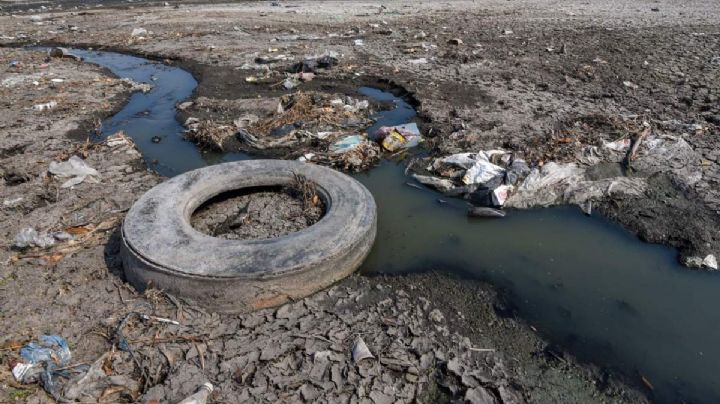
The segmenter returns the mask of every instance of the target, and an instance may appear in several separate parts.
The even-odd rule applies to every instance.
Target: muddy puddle
[[[642,378],[653,386],[652,397],[661,402],[720,402],[720,384],[715,374],[720,358],[720,315],[715,307],[720,295],[720,278],[715,274],[688,270],[677,264],[675,251],[665,247],[643,243],[630,233],[598,216],[587,217],[574,207],[509,212],[505,219],[468,219],[465,201],[443,197],[434,191],[406,186],[411,179],[403,174],[404,165],[386,160],[368,173],[356,175],[374,194],[379,210],[378,235],[373,251],[361,269],[365,274],[386,273],[396,274],[427,270],[450,271],[465,277],[482,279],[498,287],[509,299],[502,311],[521,316],[547,338],[580,358],[621,372],[640,385]],[[76,51],[87,60],[106,67],[119,76],[152,84],[155,88],[147,94],[135,93],[122,111],[104,122],[104,133],[111,134],[121,129],[133,137],[151,167],[163,175],[172,176],[198,167],[251,157],[240,153],[202,153],[182,138],[183,128],[175,119],[175,104],[190,96],[197,84],[190,74],[181,69],[135,57],[104,52]],[[394,125],[408,122],[416,115],[412,105],[388,92],[363,86],[357,92],[382,101],[392,101],[396,108],[377,115],[378,125]],[[155,135],[161,138],[159,143],[152,142]]]

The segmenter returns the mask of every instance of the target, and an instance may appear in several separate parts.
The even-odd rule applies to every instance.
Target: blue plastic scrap
[[[49,365],[66,366],[69,362],[71,358],[71,354],[66,340],[62,337],[54,335],[44,335],[39,337],[39,343],[33,342],[26,344],[20,351],[20,356],[32,364],[45,363]]]
[[[65,369],[71,359],[71,353],[66,340],[62,337],[54,335],[43,335],[38,338],[39,342],[32,342],[25,345],[20,351],[20,356],[31,364],[36,365],[41,368],[39,376],[40,382],[46,391],[57,400],[61,400],[61,388],[58,378],[68,379],[76,373],[85,371],[88,366],[79,366],[72,369]]]

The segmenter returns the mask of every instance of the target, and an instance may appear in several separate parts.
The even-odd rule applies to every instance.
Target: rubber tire
[[[345,174],[313,164],[280,160],[250,160],[215,165],[184,173],[154,187],[141,197],[130,209],[123,223],[121,255],[126,279],[142,292],[149,285],[194,301],[210,310],[224,312],[246,312],[277,305],[312,294],[349,275],[360,266],[370,251],[376,236],[377,214],[374,198],[362,184]],[[227,240],[206,235],[194,229],[190,223],[191,214],[203,203],[222,192],[252,187],[289,185],[295,174],[301,174],[314,182],[326,208],[324,216],[315,224],[300,231],[276,238],[259,240]]]

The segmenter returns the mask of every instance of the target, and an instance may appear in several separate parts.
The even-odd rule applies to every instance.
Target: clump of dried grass
[[[234,135],[235,131],[234,127],[230,125],[220,124],[211,120],[199,122],[196,127],[186,132],[186,138],[192,142],[203,148],[220,151],[223,151],[223,144],[226,139]]]
[[[299,122],[311,123],[315,126],[329,125],[335,127],[341,127],[341,123],[347,118],[355,116],[353,113],[346,111],[342,108],[336,108],[329,104],[328,100],[312,92],[300,92],[282,97],[281,102],[284,111],[270,119],[260,120],[248,128],[248,132],[258,135],[264,135],[268,134],[275,128]]]
[[[293,178],[291,183],[286,188],[286,192],[291,196],[300,200],[303,205],[304,214],[309,222],[315,223],[322,215],[325,209],[324,204],[317,191],[316,184],[305,176],[297,173],[293,173]]]

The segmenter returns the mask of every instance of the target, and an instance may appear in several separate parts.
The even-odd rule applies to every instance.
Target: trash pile
[[[56,335],[44,335],[39,337],[37,341],[30,342],[20,349],[20,360],[12,367],[12,374],[16,381],[23,384],[39,383],[56,401],[65,402],[78,400],[89,401],[103,400],[107,402],[116,401],[121,398],[135,400],[138,396],[140,389],[139,383],[127,376],[119,375],[113,375],[113,352],[109,352],[103,355],[91,365],[83,364],[71,364],[71,352],[65,339]]]
[[[590,213],[592,201],[598,201],[608,197],[621,196],[634,197],[643,195],[647,187],[646,179],[638,177],[614,176],[594,180],[587,177],[589,168],[573,163],[561,163],[549,162],[538,168],[534,168],[508,201],[506,206],[518,208],[545,207],[566,203],[580,205],[586,213]]]
[[[380,152],[378,145],[370,141],[362,131],[373,122],[368,118],[371,113],[369,101],[346,96],[340,96],[309,92],[299,92],[281,98],[276,114],[264,119],[248,114],[240,117],[234,121],[236,131],[235,138],[246,149],[277,154],[331,166],[345,170],[358,171],[366,169],[379,160]]]
[[[476,205],[483,206],[502,207],[515,189],[516,184],[530,173],[530,169],[527,163],[522,159],[515,157],[512,152],[501,150],[488,150],[475,153],[460,153],[433,159],[426,168],[427,173],[416,173],[412,176],[421,183],[432,187],[450,196],[461,196]]]
[[[254,60],[254,64],[247,63],[239,67],[240,70],[252,70],[262,72],[262,75],[251,75],[246,77],[245,81],[249,83],[271,84],[271,86],[281,86],[287,90],[291,90],[306,82],[312,81],[316,75],[332,68],[337,65],[339,61],[337,52],[328,52],[318,56],[309,56],[300,61],[287,66],[284,71],[272,70],[269,66],[289,60],[290,58],[283,54],[273,54],[261,56],[257,56]],[[279,83],[275,82],[279,76],[284,75],[285,79]],[[272,51],[277,51],[277,49],[269,49]]]
[[[436,189],[449,196],[463,197],[474,205],[467,213],[472,217],[503,217],[505,213],[492,208],[512,207],[519,208],[545,207],[561,204],[577,204],[588,214],[592,208],[592,202],[615,196],[635,197],[643,195],[647,187],[646,178],[610,174],[601,178],[595,178],[591,173],[593,165],[586,166],[575,163],[562,163],[550,162],[531,168],[524,160],[505,150],[488,150],[475,153],[460,153],[433,159],[424,170],[417,170],[413,176],[418,182]]]

